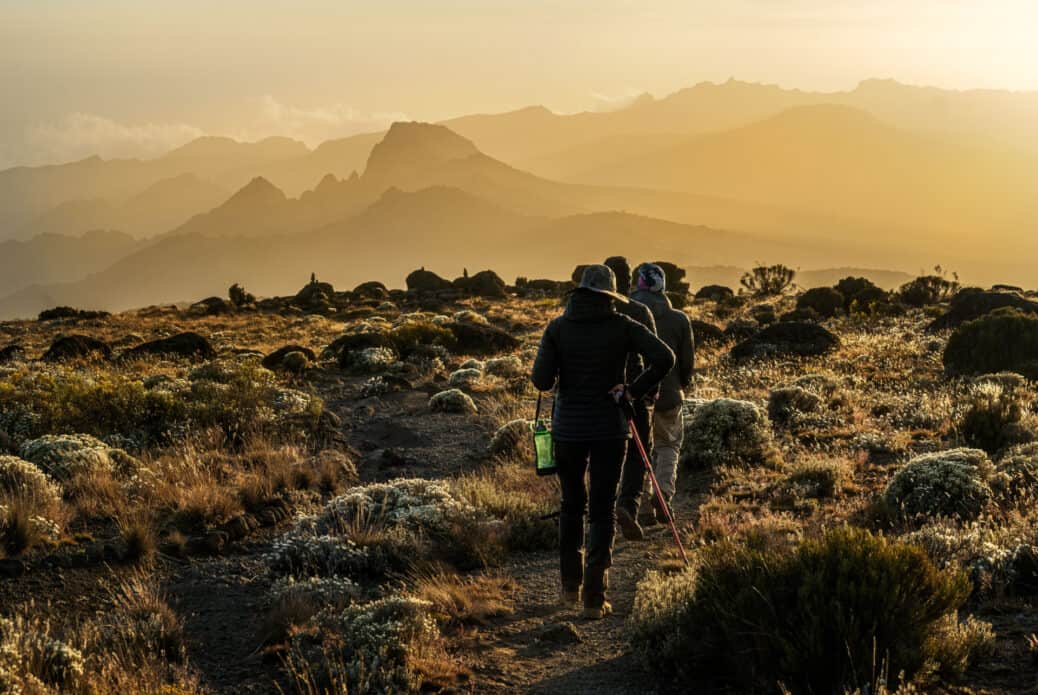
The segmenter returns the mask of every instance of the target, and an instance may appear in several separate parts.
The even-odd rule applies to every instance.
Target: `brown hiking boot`
[[[662,507],[658,497],[654,495],[652,499],[652,508],[656,519],[658,523],[663,524],[667,523],[668,516],[667,512],[670,508],[669,501],[667,504],[667,511]]]
[[[584,606],[583,613],[584,618],[588,620],[600,620],[612,614],[613,610],[611,605],[607,600],[599,606]]]
[[[579,607],[581,599],[581,593],[579,589],[575,591],[562,590],[560,597],[560,603],[562,607],[569,609],[575,609]]]
[[[652,527],[657,525],[660,523],[655,514],[655,510],[651,509],[643,512],[640,512],[637,518],[639,524],[643,529]]]
[[[633,513],[624,507],[618,507],[616,511],[616,516],[617,522],[625,539],[631,541],[639,541],[644,539],[644,533]]]

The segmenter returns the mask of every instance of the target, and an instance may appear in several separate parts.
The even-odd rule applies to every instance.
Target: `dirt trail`
[[[194,560],[174,570],[165,586],[170,602],[184,621],[188,640],[188,654],[191,665],[200,673],[205,691],[217,694],[246,693],[255,695],[279,692],[275,684],[281,673],[276,661],[263,658],[259,651],[259,640],[267,607],[264,602],[269,587],[262,554],[269,548],[269,541],[262,540],[243,547],[240,555]]]
[[[617,533],[608,596],[615,613],[603,621],[585,621],[577,611],[559,607],[558,557],[556,553],[542,553],[519,558],[505,569],[516,580],[515,615],[485,630],[480,665],[475,669],[478,692],[572,695],[576,693],[592,693],[596,695],[647,694],[656,692],[651,679],[631,652],[625,626],[632,609],[637,584],[649,570],[677,561],[672,536],[665,525],[647,529],[645,542],[627,542]],[[676,512],[680,528],[685,528],[695,516],[701,498],[686,493],[678,495]]]

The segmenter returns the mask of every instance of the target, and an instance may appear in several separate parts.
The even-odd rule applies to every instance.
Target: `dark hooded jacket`
[[[629,385],[631,396],[641,398],[660,382],[673,366],[674,356],[670,349],[645,326],[615,311],[611,298],[584,291],[577,291],[571,296],[564,314],[551,322],[545,330],[531,375],[532,382],[540,391],[549,391],[557,384],[556,405],[552,426],[554,440],[573,442],[622,439],[630,436],[624,416],[608,392],[614,386],[625,382],[627,356],[632,353],[643,355],[648,365]]]
[[[661,383],[656,407],[660,410],[670,410],[681,405],[684,398],[684,391],[690,387],[694,371],[695,359],[694,338],[689,319],[686,314],[673,308],[666,295],[645,290],[638,290],[632,294],[632,298],[648,307],[654,316],[657,335],[672,350],[676,357],[676,363]]]

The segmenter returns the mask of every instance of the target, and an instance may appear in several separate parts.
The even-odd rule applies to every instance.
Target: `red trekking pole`
[[[634,441],[640,454],[646,470],[648,474],[659,506],[664,512],[666,520],[680,553],[682,559],[686,567],[690,565],[671,513],[670,507],[664,499],[648,456],[638,434],[635,424],[632,410],[632,415],[628,417],[628,424]]]

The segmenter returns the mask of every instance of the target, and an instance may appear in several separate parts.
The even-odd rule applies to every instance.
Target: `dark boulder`
[[[818,322],[822,321],[822,316],[812,308],[808,307],[801,307],[785,313],[779,317],[780,322]]]
[[[807,290],[797,298],[796,309],[810,309],[823,318],[831,318],[843,311],[846,305],[844,295],[836,289],[829,287],[818,287]]]
[[[388,299],[390,295],[389,291],[383,283],[376,281],[370,281],[359,284],[353,291],[353,293],[357,298],[364,299],[370,299],[383,300]]]
[[[227,300],[220,297],[213,296],[199,301],[193,304],[189,307],[189,313],[195,316],[209,316],[226,314],[231,312],[233,308],[232,304]]]
[[[693,334],[695,346],[717,345],[725,342],[725,335],[723,330],[719,327],[713,324],[700,320],[692,319],[690,321]]]
[[[389,333],[374,331],[346,334],[335,339],[322,353],[323,357],[339,358],[351,352],[374,347],[393,347],[393,342]]]
[[[169,337],[146,342],[130,349],[123,353],[123,358],[134,358],[146,356],[176,357],[190,359],[210,359],[215,356],[216,352],[209,340],[203,336],[193,332],[186,332]]]
[[[67,335],[56,338],[43,356],[43,360],[47,361],[56,362],[88,358],[94,359],[98,358],[106,360],[111,358],[112,350],[107,343],[85,335]]]
[[[489,298],[507,298],[507,285],[494,271],[485,270],[468,277],[457,278],[453,283],[454,288],[471,295]]]
[[[22,357],[25,355],[25,351],[22,345],[15,343],[14,344],[10,344],[0,349],[0,365]]]
[[[495,354],[508,351],[513,351],[519,347],[520,341],[510,334],[496,327],[464,321],[449,323],[446,327],[455,335],[456,341],[455,351],[462,354],[481,355]]]
[[[282,368],[286,356],[292,353],[302,353],[311,362],[316,361],[316,354],[309,348],[297,345],[286,345],[276,350],[263,358],[262,362],[262,366],[268,369],[274,370]]]
[[[975,288],[968,288],[960,291],[952,298],[947,312],[933,321],[927,328],[931,331],[955,328],[966,322],[974,320],[998,309],[1013,308],[1028,314],[1038,314],[1038,303],[1025,298],[1014,292],[1005,292],[987,291]]]
[[[406,277],[406,287],[409,292],[431,292],[450,289],[452,286],[451,282],[431,271],[422,268],[411,273]]]
[[[334,288],[330,283],[322,282],[313,279],[293,297],[291,304],[305,311],[316,312],[325,312],[331,308],[335,292]]]
[[[698,290],[694,297],[697,300],[715,301],[716,302],[732,298],[736,295],[730,287],[719,285],[707,285]]]
[[[516,288],[521,294],[538,293],[546,295],[560,296],[573,289],[576,285],[570,281],[559,281],[547,279],[535,279],[517,278],[516,283]]]
[[[104,311],[81,310],[66,306],[61,306],[39,312],[38,321],[45,321],[61,319],[96,319],[109,317],[111,313]]]
[[[790,322],[771,325],[734,347],[730,353],[733,358],[739,359],[780,355],[815,356],[827,353],[839,345],[838,337],[821,326],[811,323]]]

